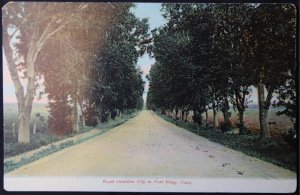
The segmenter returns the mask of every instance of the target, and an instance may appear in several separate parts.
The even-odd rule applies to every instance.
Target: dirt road
[[[6,176],[133,176],[196,177],[266,178],[296,178],[296,174],[293,172],[254,158],[247,156],[242,153],[232,150],[203,138],[167,122],[163,120],[150,111],[143,111],[134,118],[102,135],[96,137],[83,143],[67,148],[8,173]]]

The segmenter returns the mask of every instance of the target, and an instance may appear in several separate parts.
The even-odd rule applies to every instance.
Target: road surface
[[[101,135],[80,144],[67,148],[22,167],[6,174],[6,176],[130,176],[145,176],[154,177],[158,176],[169,177],[213,177],[248,178],[262,178],[271,179],[284,178],[282,179],[296,178],[296,174],[293,172],[235,151],[210,141],[165,121],[150,111],[142,111],[136,117],[125,123]]]

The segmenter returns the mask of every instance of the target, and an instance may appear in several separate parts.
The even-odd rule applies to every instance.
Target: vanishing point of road
[[[233,150],[220,145],[165,121],[152,112],[144,110],[140,112],[138,115],[125,123],[89,140],[77,145],[62,150],[26,165],[6,174],[6,176],[130,176],[145,176],[154,177],[158,176],[171,177],[223,177],[238,178],[295,179],[297,174],[293,172]]]

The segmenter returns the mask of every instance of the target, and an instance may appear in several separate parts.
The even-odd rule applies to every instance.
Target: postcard
[[[7,2],[2,8],[2,34],[3,40],[2,53],[3,87],[4,191],[25,191],[168,192],[225,192],[294,193],[297,188],[298,126],[297,109],[297,83],[298,79],[296,54],[297,36],[297,9],[294,3],[248,3],[122,2]]]

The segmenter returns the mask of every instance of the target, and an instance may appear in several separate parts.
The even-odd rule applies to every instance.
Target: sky
[[[148,18],[149,26],[149,32],[154,29],[158,27],[163,26],[166,22],[162,16],[160,11],[161,7],[161,3],[136,3],[136,8],[132,10],[136,17],[140,18],[140,19],[144,18]],[[143,72],[143,79],[146,83],[145,84],[145,88],[143,97],[144,101],[146,101],[147,91],[148,93],[149,84],[146,78],[145,77],[149,72],[151,65],[155,63],[155,59],[154,58],[150,58],[148,54],[145,54],[145,55],[139,58],[137,64],[137,65],[141,67],[141,69]]]

